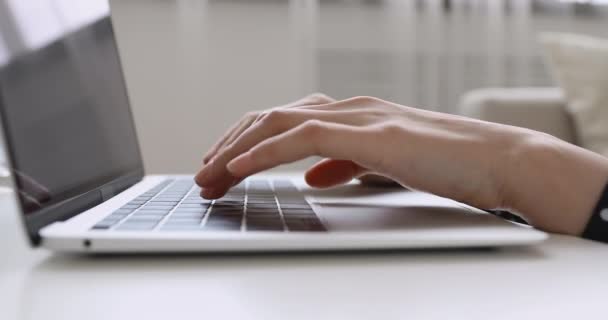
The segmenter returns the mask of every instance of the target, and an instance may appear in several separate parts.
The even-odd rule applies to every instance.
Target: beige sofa
[[[464,95],[460,102],[460,114],[483,120],[524,127],[548,133],[571,143],[577,143],[576,132],[573,125],[572,119],[565,109],[565,101],[560,90],[556,88],[485,88],[474,90]]]

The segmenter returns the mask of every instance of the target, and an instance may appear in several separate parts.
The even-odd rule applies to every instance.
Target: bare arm
[[[203,188],[202,195],[208,198],[219,198],[233,185],[245,177],[278,165],[317,155],[327,158],[306,171],[306,181],[314,187],[331,187],[368,173],[376,173],[390,178],[405,186],[443,196],[484,209],[506,209],[517,212],[536,227],[553,232],[581,235],[597,198],[608,178],[608,159],[536,131],[412,108],[369,97],[358,97],[341,101],[334,101],[320,94],[297,101],[287,106],[247,116],[231,129],[205,157],[205,164],[196,177],[196,182]]]

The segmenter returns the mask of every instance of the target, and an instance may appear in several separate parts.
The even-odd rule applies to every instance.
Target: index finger
[[[296,161],[312,156],[319,156],[343,160],[350,160],[362,166],[369,168],[374,168],[379,159],[375,159],[378,154],[361,146],[373,146],[373,141],[367,141],[374,138],[368,129],[343,124],[331,123],[314,120],[305,123],[297,127],[259,143],[249,151],[240,155],[228,163],[227,168],[233,176],[242,178],[280,165]]]

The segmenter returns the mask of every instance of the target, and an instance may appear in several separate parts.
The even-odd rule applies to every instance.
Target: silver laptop
[[[9,6],[0,7],[0,34],[4,40],[4,57],[0,62],[0,108],[5,149],[13,178],[16,204],[32,244],[59,251],[127,253],[156,252],[292,251],[297,250],[350,250],[505,246],[534,244],[546,238],[546,234],[525,226],[509,222],[466,205],[428,194],[397,189],[364,188],[355,183],[331,190],[321,191],[309,189],[297,176],[260,176],[247,179],[222,198],[214,201],[202,199],[191,176],[145,176],[107,4],[104,0],[90,0],[90,6],[48,8],[48,17],[59,15],[63,21],[49,29],[42,27],[38,20],[44,9],[39,7],[38,15],[19,15]],[[163,130],[171,130],[171,122]]]

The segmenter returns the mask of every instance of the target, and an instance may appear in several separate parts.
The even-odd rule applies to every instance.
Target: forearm
[[[547,231],[575,235],[581,235],[600,195],[608,180],[608,159],[592,152],[570,144],[548,135],[534,132],[530,134],[517,146],[513,157],[507,165],[505,181],[505,206],[525,217],[532,225]]]

